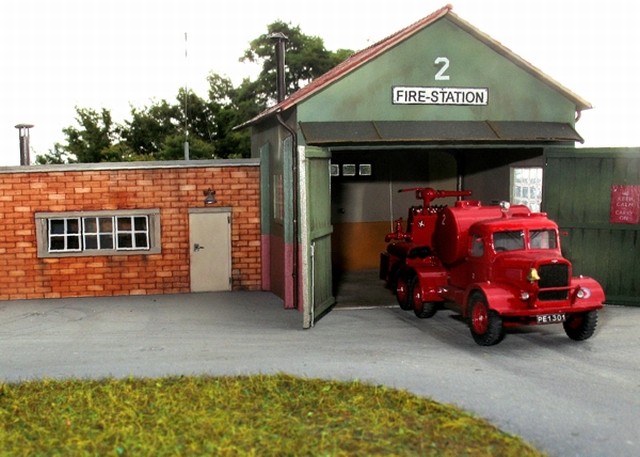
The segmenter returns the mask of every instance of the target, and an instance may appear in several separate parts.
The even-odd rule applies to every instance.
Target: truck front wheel
[[[475,342],[482,346],[489,346],[494,345],[500,342],[504,336],[503,329],[502,320],[498,314],[489,308],[485,296],[479,292],[474,292],[470,298],[468,312],[469,325],[471,333]]]
[[[595,330],[597,323],[597,311],[593,310],[588,312],[567,316],[567,320],[563,324],[565,332],[570,339],[580,341],[585,340],[592,336]]]

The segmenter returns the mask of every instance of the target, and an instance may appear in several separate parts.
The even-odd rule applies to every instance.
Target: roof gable
[[[448,5],[378,42],[354,54],[344,61],[291,95],[281,102],[266,110],[245,123],[241,127],[254,124],[278,112],[288,110],[319,92],[375,59],[392,48],[407,40],[436,22],[446,18],[500,55],[504,57],[534,77],[553,89],[575,105],[577,111],[593,108],[591,104],[560,84],[495,40],[452,12],[452,6]]]

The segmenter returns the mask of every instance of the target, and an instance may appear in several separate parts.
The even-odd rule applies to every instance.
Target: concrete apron
[[[474,343],[466,326],[447,311],[439,312],[434,318],[421,320],[397,307],[366,309],[335,309],[310,330],[302,331],[300,312],[284,310],[280,299],[265,292],[227,292],[177,295],[18,301],[0,302],[0,381],[10,382],[47,377],[55,378],[146,377],[177,375],[239,375],[283,372],[304,377],[362,381],[404,389],[446,403],[452,403],[486,418],[504,430],[521,436],[553,456],[639,456],[640,407],[640,308],[608,307],[601,312],[599,327],[592,339],[579,343],[570,341],[558,325],[511,330],[500,345],[484,349]],[[394,297],[380,285],[380,296]]]

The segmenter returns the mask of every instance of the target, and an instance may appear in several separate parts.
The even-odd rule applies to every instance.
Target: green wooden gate
[[[573,262],[575,275],[583,274],[597,279],[604,287],[608,303],[640,306],[640,225],[634,220],[621,223],[612,222],[613,186],[640,186],[640,148],[600,148],[596,149],[548,148],[546,152],[546,164],[543,187],[543,209],[559,224],[561,232],[567,236],[562,236],[563,254]],[[636,213],[640,205],[635,197],[631,197]]]
[[[327,312],[335,302],[332,285],[331,240],[332,228],[330,207],[331,203],[330,180],[330,150],[309,146],[303,146],[299,148],[300,172],[300,219],[302,270],[303,328],[308,328],[313,326],[317,320]]]

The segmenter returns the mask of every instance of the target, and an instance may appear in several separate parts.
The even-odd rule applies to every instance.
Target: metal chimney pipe
[[[31,128],[35,126],[31,124],[19,124],[15,126],[19,131],[20,157],[20,166],[26,166],[30,165],[30,155],[29,132],[30,127]]]
[[[281,32],[270,34],[269,39],[276,41],[276,71],[277,79],[276,83],[277,97],[277,102],[280,103],[286,96],[285,66],[285,44],[288,39],[288,37]]]

